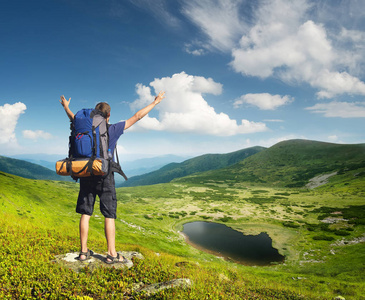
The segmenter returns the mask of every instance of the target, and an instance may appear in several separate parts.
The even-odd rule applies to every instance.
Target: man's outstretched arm
[[[74,115],[72,111],[70,110],[69,106],[71,98],[68,99],[70,100],[66,100],[64,96],[63,95],[59,98],[61,99],[60,102],[61,104],[64,108],[66,113],[70,120],[71,121],[73,121],[74,117]]]
[[[148,114],[157,104],[161,102],[162,99],[164,99],[165,92],[161,91],[155,98],[155,99],[152,103],[138,111],[134,116],[129,119],[125,121],[125,130],[132,126],[134,124]]]

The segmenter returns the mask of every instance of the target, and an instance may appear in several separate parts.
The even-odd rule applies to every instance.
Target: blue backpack
[[[106,176],[112,172],[116,172],[123,176],[127,180],[126,176],[120,166],[117,152],[116,154],[117,162],[113,161],[114,154],[109,152],[109,140],[108,125],[106,119],[101,111],[93,109],[82,109],[75,114],[71,126],[71,133],[69,139],[69,154],[68,158],[56,162],[56,170],[57,174],[65,176],[70,176],[76,180],[81,177],[86,177],[95,175],[100,176]],[[117,147],[114,148],[116,152]]]
[[[101,158],[108,159],[108,147],[109,143],[108,126],[106,120],[100,111],[92,109],[82,109],[75,114],[73,122],[71,124],[71,129],[69,153],[69,158]]]

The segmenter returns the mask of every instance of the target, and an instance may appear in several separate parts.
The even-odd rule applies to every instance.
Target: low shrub
[[[334,237],[323,235],[317,235],[319,236],[315,236],[314,235],[313,240],[320,240],[329,241],[333,241],[334,239]]]
[[[290,222],[285,222],[281,223],[284,225],[282,226],[293,228],[299,228],[300,226],[299,224],[289,221]]]
[[[232,217],[224,216],[226,217],[219,218],[218,221],[225,222],[231,221],[232,219]]]
[[[346,236],[351,235],[351,233],[347,231],[341,230],[337,230],[333,233],[335,233],[335,235],[342,236]]]

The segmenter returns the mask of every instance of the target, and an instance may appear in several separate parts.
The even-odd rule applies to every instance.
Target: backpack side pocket
[[[78,154],[74,156],[76,157],[91,157],[93,154],[93,140],[91,136],[87,133],[80,133],[76,135],[75,140],[75,154]]]

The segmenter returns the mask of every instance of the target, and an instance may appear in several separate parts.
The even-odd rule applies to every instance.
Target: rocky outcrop
[[[343,240],[337,241],[330,246],[341,246],[352,245],[360,243],[364,243],[365,241],[365,235],[358,237],[351,240],[341,239]]]
[[[124,256],[128,262],[124,263],[106,264],[106,256],[96,253],[93,254],[89,260],[83,261],[78,260],[79,253],[75,252],[69,253],[64,254],[55,256],[54,263],[58,263],[76,272],[79,272],[86,267],[91,272],[96,269],[102,267],[121,269],[131,268],[133,265],[132,259],[135,258],[140,259],[144,259],[144,257],[141,253],[137,252],[129,251],[120,251],[119,254]],[[135,283],[133,287],[134,292],[138,294],[143,294],[147,296],[150,296],[161,291],[165,289],[178,288],[190,288],[192,284],[191,280],[187,278],[181,278],[168,281],[151,284],[147,285],[142,282]],[[183,267],[190,263],[183,262],[178,266]]]
[[[147,295],[148,296],[150,296],[161,291],[165,289],[178,288],[190,288],[192,284],[191,280],[187,278],[181,278],[179,279],[175,279],[170,281],[158,283],[147,285],[145,285],[142,283],[135,284],[134,288],[137,293],[143,293]]]
[[[111,267],[119,269],[131,268],[133,265],[132,258],[145,259],[141,253],[132,251],[120,251],[119,254],[124,256],[128,262],[124,263],[106,264],[106,256],[96,253],[93,254],[89,260],[83,261],[78,260],[79,253],[75,252],[55,256],[54,263],[58,263],[76,272],[78,272],[84,268],[88,266],[88,269],[92,271],[97,268],[104,267]]]
[[[309,180],[309,182],[306,186],[306,188],[311,189],[313,189],[320,186],[325,184],[328,183],[328,179],[333,176],[337,174],[337,172],[332,172],[334,173],[326,174],[319,175]]]

